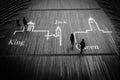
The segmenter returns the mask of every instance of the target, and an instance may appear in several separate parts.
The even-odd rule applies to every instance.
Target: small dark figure
[[[70,40],[72,45],[72,49],[71,47],[72,50],[74,46],[74,35],[73,32],[70,36]]]
[[[82,54],[83,52],[84,46],[85,48],[85,42],[83,38],[81,42],[80,41],[81,49],[80,53]]]
[[[26,31],[27,29],[27,25],[28,27],[27,22],[27,21],[25,17],[23,18],[23,22],[25,29]]]

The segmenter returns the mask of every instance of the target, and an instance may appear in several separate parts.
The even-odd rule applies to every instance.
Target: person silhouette
[[[74,38],[74,34],[72,32],[70,36],[71,45],[72,45],[71,49],[75,48],[74,47],[74,40],[75,42]]]
[[[27,22],[27,21],[25,17],[23,19],[23,24],[25,28],[26,31],[27,29],[27,25],[28,27]]]
[[[81,49],[80,54],[84,53],[83,52],[84,46],[85,48],[85,42],[83,38],[82,41],[80,43]]]

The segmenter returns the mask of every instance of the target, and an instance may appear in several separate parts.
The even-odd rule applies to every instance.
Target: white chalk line
[[[104,30],[99,28],[98,24],[95,20],[94,18],[90,17],[89,16],[88,22],[90,29],[89,29],[85,31],[77,31],[73,32],[73,33],[75,37],[75,43],[77,43],[76,36],[75,34],[83,33],[87,33],[94,30],[93,29],[93,28],[91,24],[91,23],[95,23],[95,24],[97,27],[98,31],[100,31],[104,33],[112,33],[112,31],[104,31]],[[94,27],[95,28],[95,25]],[[95,30],[96,30],[97,29],[95,29]]]
[[[18,30],[14,31],[13,35],[14,35],[18,32],[24,32],[25,28],[24,26],[22,30]]]
[[[44,36],[48,38],[46,39],[49,40],[49,37],[55,37],[55,38],[59,37],[60,46],[62,46],[62,39],[61,35],[62,37],[61,32],[61,28],[58,26],[55,30],[55,34],[49,34],[50,33],[49,30],[32,30],[32,32],[46,32],[48,34],[46,35]]]
[[[49,34],[50,33],[49,30],[34,30],[35,26],[34,25],[36,24],[31,21],[27,23],[29,24],[27,25],[30,25],[27,30],[27,31],[36,32],[46,32],[48,34],[46,35],[44,36],[48,38],[46,39],[49,40],[49,37],[55,37],[55,38],[59,37],[60,45],[61,47],[62,45],[62,38],[61,29],[58,25],[57,28],[55,30],[56,33],[54,34]],[[21,30],[18,30],[14,31],[13,35],[14,35],[18,32],[24,32],[25,30],[25,26],[24,29],[20,31]],[[62,23],[67,23],[65,21]],[[57,21],[57,23],[58,23],[58,22]],[[31,27],[31,25],[32,25],[32,26]]]
[[[59,37],[60,40],[60,46],[62,45],[62,36],[61,36],[62,34],[61,34],[61,28],[58,26],[55,31],[56,33],[55,34],[49,34],[49,30],[34,30],[34,25],[35,23],[32,22],[31,20],[28,24],[32,24],[33,26],[32,30],[31,30],[32,32],[46,32],[48,34],[44,36],[47,37],[47,40],[49,40],[49,37],[52,37],[52,36],[56,38],[56,37]],[[91,23],[95,23],[97,27],[98,31],[104,32],[103,33],[112,33],[112,31],[105,31],[102,29],[100,29],[97,23],[92,17],[89,17],[89,19],[88,19],[88,24],[89,24],[90,29],[86,30],[86,31],[76,31],[72,33],[74,34],[75,37],[75,43],[77,43],[76,36],[75,34],[78,34],[78,33],[87,33],[91,31],[93,31],[93,27],[92,27]],[[13,35],[15,35],[17,32],[24,32],[25,28],[23,27],[23,30],[19,31],[18,30],[14,32],[14,34]],[[62,21],[58,21],[56,20],[55,24],[59,24],[59,23],[66,23],[65,21],[63,22]],[[94,28],[96,28],[94,27]],[[96,29],[95,29],[96,30]],[[58,34],[59,33],[59,34]]]
[[[92,17],[89,17],[89,19],[88,19],[88,24],[89,24],[90,29],[86,30],[86,31],[76,31],[76,32],[74,32],[74,36],[75,36],[75,43],[77,43],[76,36],[75,34],[78,34],[78,33],[88,33],[88,32],[93,31],[93,28],[95,28],[95,26],[92,28],[92,26],[91,23],[95,23],[96,26],[97,27],[98,31],[104,32],[103,33],[112,33],[112,31],[104,31],[104,30],[99,28],[98,23],[95,21],[95,19],[92,18]],[[118,49],[112,36],[110,35],[110,40],[115,44],[113,45],[114,49],[118,56]],[[79,50],[81,50],[78,48],[78,45],[76,45],[76,48]],[[95,29],[96,30],[96,29]]]

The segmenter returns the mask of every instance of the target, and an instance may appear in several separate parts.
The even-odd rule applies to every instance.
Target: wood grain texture
[[[116,55],[109,55],[91,56],[93,55],[85,56],[80,55],[78,56],[69,56],[70,53],[71,54],[79,54],[79,51],[77,49],[71,50],[70,47],[71,47],[70,40],[70,34],[75,31],[84,31],[89,28],[88,19],[90,16],[94,18],[98,23],[100,28],[106,30],[111,30],[114,32],[111,34],[105,34],[101,32],[97,31],[93,31],[88,33],[89,34],[77,34],[77,41],[80,42],[82,38],[84,38],[86,43],[86,45],[99,45],[100,49],[98,50],[85,50],[83,54],[106,54],[104,53],[111,54],[118,54],[115,47],[116,46],[112,40],[111,42],[111,35],[114,40],[116,34],[113,26],[111,22],[104,12],[101,10],[61,10],[49,11],[51,10],[42,11],[36,10],[38,11],[32,11],[29,9],[71,9],[78,8],[82,9],[99,8],[99,5],[93,0],[35,0],[34,2],[33,0],[31,7],[30,6],[25,16],[29,22],[31,20],[36,23],[35,24],[35,30],[49,30],[51,35],[55,33],[55,28],[59,25],[55,24],[56,19],[57,20],[65,20],[67,24],[59,24],[60,27],[62,31],[62,45],[60,48],[58,39],[54,37],[50,37],[50,38],[47,42],[46,37],[43,36],[48,33],[35,33],[31,32],[17,33],[17,34],[13,36],[12,34],[15,29],[16,25],[14,21],[8,26],[12,26],[12,27],[10,31],[9,37],[5,39],[0,39],[0,44],[4,46],[0,46],[1,54],[1,55],[5,55],[0,57],[0,64],[2,65],[0,68],[2,75],[1,80],[11,79],[16,80],[28,79],[31,80],[42,80],[46,79],[51,80],[101,80],[120,80],[119,76],[120,74],[119,70],[120,64],[119,57]],[[8,45],[8,43],[10,39],[15,39],[23,41],[25,41],[25,45],[21,47],[19,46]],[[56,54],[54,55],[61,54],[67,54],[68,56],[41,56],[38,54]]]

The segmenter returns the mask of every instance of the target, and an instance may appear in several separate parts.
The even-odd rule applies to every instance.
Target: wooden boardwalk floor
[[[14,36],[13,33],[15,31],[16,25],[15,21],[14,21],[7,25],[5,26],[12,26],[9,30],[9,32],[8,37],[4,39],[0,39],[0,55],[1,53],[0,60],[0,70],[2,74],[1,80],[6,80],[10,79],[17,80],[27,79],[32,80],[42,80],[47,79],[54,80],[118,80],[120,79],[119,75],[120,75],[119,69],[120,67],[119,52],[116,45],[115,38],[116,36],[114,28],[112,23],[110,20],[95,1],[96,0],[33,0],[35,1],[31,2],[31,6],[27,9],[27,12],[22,16],[26,17],[28,21],[33,21],[35,24],[35,30],[49,30],[50,34],[55,34],[55,29],[59,26],[62,32],[62,46],[60,46],[59,41],[59,39],[52,36],[48,39],[44,36],[48,33],[44,32],[28,32],[26,31],[22,33],[16,33]],[[103,32],[99,30],[95,24],[93,24],[93,31],[91,31],[87,33],[82,33],[76,34],[76,39],[78,43],[84,38],[86,43],[86,45],[90,46],[93,45],[98,45],[100,49],[86,49],[82,55],[78,52],[80,51],[75,48],[75,46],[73,50],[69,49],[71,48],[70,39],[70,35],[72,32],[89,30],[90,26],[88,20],[90,17],[94,18],[98,24],[100,29],[102,29],[105,31],[112,31],[112,33],[103,33]],[[24,41],[24,45],[23,46],[17,45],[8,45],[11,39],[13,42],[17,41],[21,41],[20,42]],[[66,21],[66,23],[59,24],[55,24],[56,20],[59,21]]]

